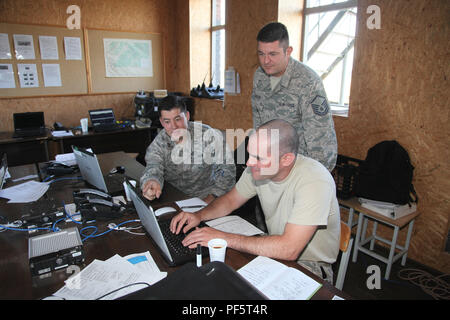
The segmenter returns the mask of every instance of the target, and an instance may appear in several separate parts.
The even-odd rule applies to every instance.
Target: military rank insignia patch
[[[325,115],[329,112],[329,108],[328,104],[327,99],[319,95],[317,95],[313,100],[311,103],[314,113],[320,116],[324,116]]]

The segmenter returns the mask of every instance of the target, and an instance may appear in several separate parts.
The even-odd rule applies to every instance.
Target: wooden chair
[[[337,278],[335,286],[337,289],[342,290],[346,274],[348,263],[350,256],[351,249],[353,244],[353,238],[351,238],[351,230],[349,226],[345,223],[341,221],[340,247],[342,254],[339,266]]]

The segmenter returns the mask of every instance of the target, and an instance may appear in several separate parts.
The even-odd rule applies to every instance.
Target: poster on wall
[[[20,86],[22,88],[26,88],[39,87],[39,84],[37,70],[36,64],[18,64],[17,63]]]
[[[0,88],[16,88],[15,84],[14,73],[12,66],[12,64],[0,64]]]
[[[60,87],[62,86],[60,69],[60,65],[58,64],[42,64],[42,68],[44,81],[44,86],[47,87]]]
[[[57,38],[54,36],[39,36],[39,44],[41,55],[41,59],[44,60],[57,60],[59,59],[57,42]]]
[[[0,33],[0,59],[11,59],[12,57],[9,43],[9,39],[8,34],[4,33]]]
[[[14,34],[13,36],[14,42],[14,46],[16,54],[16,59],[20,60],[24,60],[35,59],[35,55],[33,37],[32,35]]]
[[[152,45],[151,40],[121,39],[110,39],[104,38],[104,55],[105,61],[106,77],[153,77],[152,52]]]

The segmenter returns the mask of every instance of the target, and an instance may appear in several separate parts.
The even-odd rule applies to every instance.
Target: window
[[[353,62],[355,34],[356,26],[357,0],[348,1],[342,0],[307,0],[304,12],[305,16],[305,22],[303,52],[303,62],[315,70],[322,79],[331,106],[345,106],[348,108],[349,103],[350,87]]]
[[[226,0],[211,0],[212,4],[211,8],[212,10],[211,33],[211,81],[214,86],[220,85],[220,87],[224,87],[225,59],[225,14]]]

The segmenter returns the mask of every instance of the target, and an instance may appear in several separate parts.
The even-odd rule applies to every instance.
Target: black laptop
[[[266,300],[268,298],[230,267],[222,262],[215,261],[202,266],[198,267],[193,263],[186,264],[167,276],[167,277],[151,286],[119,298],[122,300]]]
[[[170,219],[162,219],[158,220],[151,206],[146,205],[140,192],[130,184],[128,180],[125,181],[131,198],[142,224],[147,232],[156,244],[163,257],[170,266],[175,266],[184,264],[188,262],[196,261],[196,250],[190,249],[181,243],[185,236],[182,232],[175,234],[170,231]],[[209,256],[208,248],[202,247],[202,256]],[[205,226],[203,223],[200,227]]]
[[[117,124],[113,109],[107,108],[108,109],[103,109],[89,110],[90,119],[93,127],[94,132],[104,132],[120,130],[122,128]]]
[[[24,113],[13,113],[14,128],[14,132],[13,137],[15,138],[34,137],[44,136],[46,135],[46,131],[44,117],[44,112],[28,112]]]

